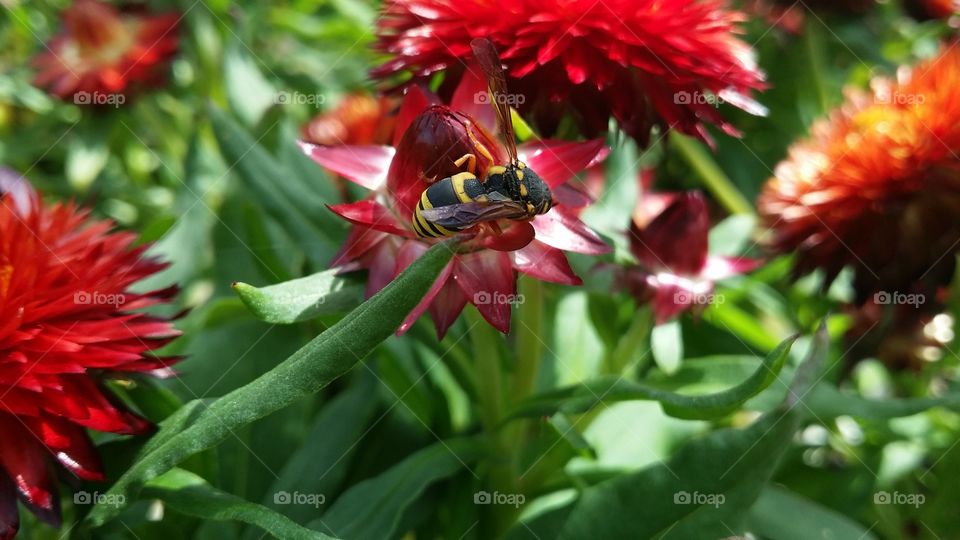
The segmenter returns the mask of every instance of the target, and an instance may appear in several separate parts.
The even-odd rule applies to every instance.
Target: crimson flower
[[[751,271],[759,265],[759,260],[708,255],[708,238],[710,222],[706,200],[699,191],[678,193],[643,193],[634,216],[629,233],[630,249],[639,264],[618,269],[618,282],[641,303],[651,302],[657,324],[663,323],[686,310],[701,310],[712,301],[716,281]]]
[[[493,109],[485,100],[474,99],[477,92],[486,92],[486,83],[471,73],[460,84],[450,106],[438,105],[438,98],[414,86],[407,92],[398,114],[393,146],[320,146],[302,142],[303,150],[325,168],[371,190],[371,196],[359,202],[331,206],[331,210],[355,225],[333,264],[345,270],[368,269],[367,296],[374,295],[437,240],[418,238],[410,220],[423,191],[434,181],[461,171],[455,160],[467,153],[477,155],[477,175],[481,178],[488,167],[508,161],[501,144],[490,134],[495,124]],[[468,302],[474,305],[490,324],[506,334],[510,328],[511,304],[516,295],[516,271],[547,281],[570,285],[580,285],[581,279],[572,271],[563,250],[596,255],[610,249],[574,215],[571,208],[588,204],[591,199],[566,183],[574,174],[603,159],[608,154],[602,140],[583,142],[540,140],[519,146],[520,159],[541,176],[553,189],[556,207],[529,222],[507,221],[480,224],[458,234],[461,241],[457,252],[419,305],[408,316],[398,332],[403,333],[426,311],[431,315],[441,339]]]
[[[107,96],[127,92],[133,84],[148,85],[155,84],[163,79],[165,67],[178,48],[177,24],[181,16],[177,13],[149,14],[121,13],[110,5],[94,0],[76,0],[63,14],[63,31],[46,44],[46,49],[33,60],[38,71],[33,82],[59,98],[72,98],[77,104],[104,104],[100,95]]]
[[[589,137],[606,131],[611,115],[630,136],[645,144],[653,124],[710,140],[704,123],[717,125],[732,136],[739,132],[721,116],[716,106],[722,100],[754,114],[765,114],[765,109],[748,97],[752,91],[765,89],[764,76],[754,63],[752,49],[737,37],[739,23],[746,18],[742,13],[726,9],[719,0],[397,0],[386,1],[379,24],[377,47],[394,57],[371,73],[378,78],[410,71],[413,82],[422,82],[443,70],[445,83],[457,80],[463,72],[463,59],[471,56],[470,40],[479,37],[489,38],[497,46],[508,71],[509,81],[519,112],[534,119],[543,132],[552,133],[566,113],[571,112]]]
[[[394,129],[392,111],[396,104],[393,99],[386,97],[376,98],[366,93],[355,93],[347,96],[332,109],[315,116],[302,129],[304,140],[315,144],[328,145],[346,144],[353,145],[386,144],[391,141]]]
[[[143,256],[148,245],[133,247],[135,234],[111,232],[111,222],[94,220],[72,204],[45,205],[28,184],[10,170],[0,170],[0,325],[0,540],[13,539],[18,529],[17,498],[43,521],[58,526],[60,515],[55,463],[82,480],[104,480],[103,469],[86,429],[123,434],[141,434],[151,429],[151,423],[125,408],[103,385],[108,377],[140,372],[157,376],[170,375],[169,367],[177,358],[159,358],[149,354],[179,335],[169,320],[139,312],[143,308],[168,301],[177,291],[175,287],[143,293],[130,292],[129,286],[163,269],[166,265]]]

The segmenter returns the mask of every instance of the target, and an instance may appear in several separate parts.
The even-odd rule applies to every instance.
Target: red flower
[[[766,110],[749,97],[750,91],[764,89],[763,75],[753,62],[751,48],[736,37],[743,14],[727,10],[719,0],[617,0],[598,2],[591,0],[388,0],[380,20],[378,47],[395,57],[372,72],[375,77],[386,77],[405,71],[412,72],[414,82],[426,80],[439,71],[446,71],[445,81],[458,79],[463,70],[463,59],[471,55],[470,41],[478,37],[490,38],[500,50],[520,112],[535,119],[544,132],[553,132],[564,114],[571,111],[588,136],[604,132],[612,115],[627,133],[645,144],[654,123],[708,140],[704,123],[716,124],[729,134],[738,133],[719,113],[715,104],[722,100],[752,113],[764,114]]]
[[[477,175],[481,177],[488,166],[506,163],[505,151],[490,133],[495,123],[492,106],[474,98],[475,93],[487,91],[485,82],[471,74],[464,78],[450,106],[435,105],[437,98],[413,86],[407,94],[398,114],[394,146],[320,146],[304,143],[302,148],[322,166],[373,191],[370,197],[357,203],[336,205],[330,209],[355,225],[334,264],[346,270],[368,269],[368,297],[382,288],[436,241],[418,238],[410,221],[418,199],[431,182],[463,170],[453,162],[468,152],[478,156]],[[565,183],[578,172],[603,159],[607,153],[602,141],[574,142],[542,140],[519,146],[520,159],[542,177],[552,188],[558,206],[529,222],[507,221],[480,224],[460,233],[461,247],[420,304],[411,312],[399,330],[404,333],[424,312],[429,310],[441,338],[468,302],[474,304],[489,323],[503,333],[509,332],[512,299],[516,292],[516,270],[546,281],[572,285],[581,284],[561,250],[590,254],[604,253],[610,249],[570,211],[569,207],[586,205],[590,198]]]
[[[936,19],[945,19],[955,15],[960,14],[960,0],[906,0],[904,5],[907,12],[919,20]]]
[[[34,63],[38,70],[33,83],[61,98],[71,98],[77,104],[104,104],[99,95],[124,94],[136,83],[148,85],[162,80],[164,68],[178,48],[177,25],[181,16],[176,13],[152,15],[124,14],[107,4],[94,0],[76,0],[63,14],[63,31],[46,45],[46,49],[35,58]]]
[[[631,224],[630,233],[630,249],[639,264],[619,269],[618,282],[642,303],[651,302],[658,325],[689,309],[702,309],[712,301],[716,281],[751,271],[759,265],[759,260],[708,255],[709,213],[703,194],[694,191],[681,193],[644,193]]]
[[[139,434],[150,430],[150,423],[122,406],[105,388],[102,382],[111,375],[141,372],[161,376],[170,374],[169,365],[177,359],[153,357],[150,353],[179,335],[167,319],[141,313],[139,309],[168,301],[176,292],[176,288],[140,293],[131,292],[128,286],[164,268],[164,264],[142,257],[148,246],[131,247],[136,237],[130,233],[110,233],[111,223],[89,219],[87,213],[70,204],[45,205],[24,181],[8,170],[0,169],[0,192],[4,193],[0,210],[0,434],[0,539],[12,539],[18,528],[17,498],[44,521],[58,526],[60,518],[54,462],[83,480],[103,480],[102,466],[86,429],[125,434]]]

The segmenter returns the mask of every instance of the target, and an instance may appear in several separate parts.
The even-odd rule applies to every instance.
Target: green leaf
[[[452,255],[451,246],[446,242],[434,246],[396,278],[392,283],[325,332],[311,341],[272,370],[254,381],[224,396],[197,414],[193,422],[161,443],[156,443],[115,483],[110,492],[131,499],[138,486],[172,468],[189,456],[219,444],[237,428],[248,424],[319,390],[354,367],[395,331],[406,316],[422,299]],[[120,507],[99,505],[93,509],[86,519],[95,526],[101,525],[119,513]]]
[[[741,521],[774,473],[781,458],[790,446],[795,432],[801,424],[802,413],[789,396],[779,409],[762,417],[745,430],[725,429],[689,443],[668,461],[631,474],[621,475],[586,488],[573,508],[559,536],[560,540],[587,538],[625,539],[642,538],[710,538],[734,536],[743,531]],[[827,349],[826,332],[822,331],[791,388],[793,395],[804,395],[817,379]]]
[[[876,540],[876,536],[860,524],[833,510],[824,507],[784,488],[776,486],[769,486],[762,491],[760,496],[748,514],[748,527],[751,531],[771,540]],[[785,519],[784,516],[802,516],[802,519]]]
[[[238,39],[234,39],[229,42],[224,52],[223,60],[224,64],[223,71],[228,100],[231,106],[247,124],[252,126],[257,123],[267,109],[276,102],[278,94],[271,84],[266,80],[243,42]]]
[[[792,337],[782,343],[764,359],[748,378],[736,386],[711,394],[690,396],[672,392],[616,377],[605,377],[536,397],[520,406],[510,417],[549,415],[559,411],[568,414],[583,413],[603,403],[634,400],[648,400],[659,401],[667,414],[680,418],[693,419],[710,419],[722,417],[736,410],[745,402],[769,386],[776,378],[785,363],[796,337]]]
[[[548,422],[562,439],[567,442],[573,450],[582,456],[591,459],[596,459],[596,452],[591,446],[567,415],[561,413],[557,413],[549,418]]]
[[[817,386],[804,401],[816,417],[829,418],[844,415],[870,419],[887,419],[914,415],[935,407],[947,407],[955,410],[960,408],[960,394],[954,393],[939,397],[899,399],[870,399],[840,390],[832,385],[824,383]]]
[[[356,279],[339,276],[336,268],[308,276],[265,287],[256,287],[240,282],[234,284],[233,289],[251,312],[258,318],[266,322],[276,324],[290,324],[325,315],[345,312],[362,303],[365,288],[363,283]]]
[[[338,498],[335,504],[322,518],[311,523],[312,528],[330,531],[340,537],[355,540],[393,538],[403,514],[432,483],[460,472],[481,454],[483,446],[477,439],[457,439],[440,442],[417,452],[378,476],[359,483]]]
[[[225,521],[234,520],[256,525],[277,538],[296,540],[327,540],[331,537],[301,526],[284,516],[263,506],[219,490],[209,485],[203,478],[184,470],[175,468],[149,482],[144,489],[144,496],[161,499],[168,506],[179,512],[207,520]]]
[[[214,131],[225,159],[230,167],[234,170],[260,206],[289,232],[303,247],[309,259],[318,264],[322,263],[327,253],[322,249],[317,249],[318,240],[331,250],[339,242],[339,235],[335,238],[323,228],[317,226],[295,201],[285,196],[286,191],[278,187],[288,182],[293,173],[270,154],[240,126],[222,111],[212,106],[209,110]]]

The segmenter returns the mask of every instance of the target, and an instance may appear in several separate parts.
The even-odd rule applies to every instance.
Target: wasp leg
[[[467,163],[467,168],[466,170],[472,174],[476,174],[476,169],[477,159],[475,154],[469,153],[462,156],[458,159],[453,162],[458,168],[462,167],[464,163]]]

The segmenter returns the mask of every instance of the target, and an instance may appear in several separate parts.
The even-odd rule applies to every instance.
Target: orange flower
[[[825,271],[828,285],[846,265],[853,268],[857,301],[861,303],[875,293],[931,292],[951,279],[955,266],[953,254],[960,242],[960,99],[954,90],[960,85],[960,50],[950,49],[912,69],[901,69],[897,81],[875,79],[871,93],[851,92],[846,104],[813,127],[811,139],[791,147],[788,159],[779,165],[760,196],[759,211],[772,233],[771,246],[780,253],[797,252],[795,275],[802,275],[819,268]]]
[[[391,142],[394,129],[395,116],[392,110],[398,105],[394,100],[387,97],[376,98],[364,93],[355,93],[345,97],[333,109],[315,116],[302,130],[305,142],[323,145],[356,145],[387,144]]]

